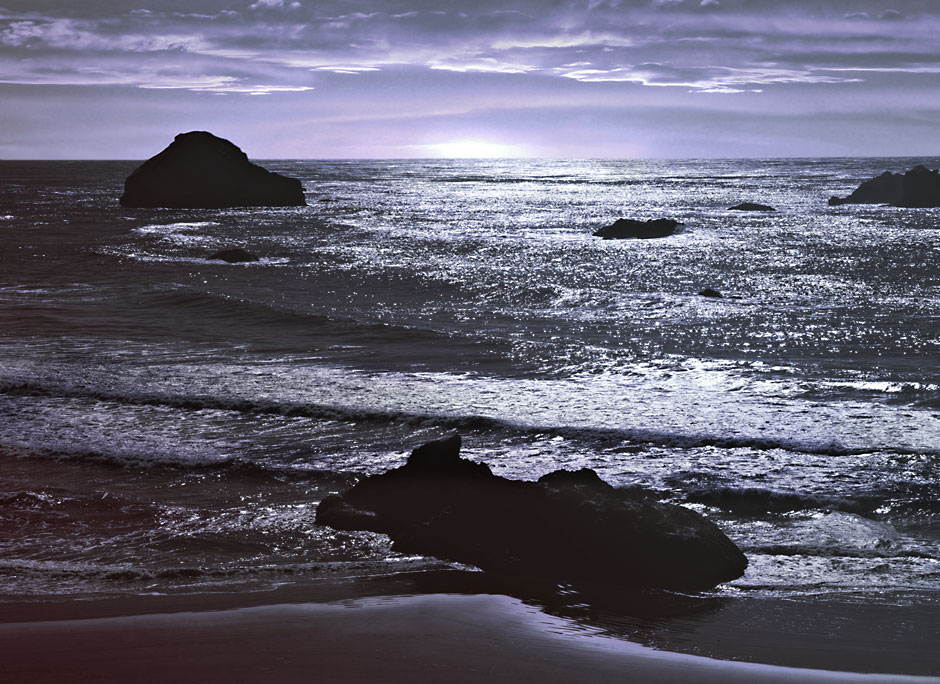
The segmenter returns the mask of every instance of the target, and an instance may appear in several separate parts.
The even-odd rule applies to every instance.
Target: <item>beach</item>
[[[224,607],[226,600],[183,597],[143,605],[67,606],[73,617],[0,624],[0,674],[9,682],[216,682],[309,681],[362,683],[415,681],[475,683],[488,682],[683,682],[706,684],[723,682],[879,684],[940,681],[934,677],[850,673],[821,669],[845,661],[846,654],[804,640],[799,644],[788,642],[783,634],[761,634],[778,638],[771,660],[782,663],[812,663],[814,667],[744,662],[749,644],[739,642],[735,661],[658,650],[604,635],[503,595],[428,594],[407,596],[380,596],[319,603],[282,603],[244,607]],[[857,640],[845,639],[842,647],[857,655],[872,647],[878,648],[878,669],[917,669],[918,665],[906,659],[928,644],[887,644],[856,635]],[[65,607],[46,606],[20,618],[37,618]],[[740,640],[741,634],[726,635]]]

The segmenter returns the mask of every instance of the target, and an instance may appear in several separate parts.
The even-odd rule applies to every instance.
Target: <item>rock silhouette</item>
[[[722,298],[723,294],[720,292],[711,288],[707,288],[697,293],[701,296],[713,298]]]
[[[684,507],[660,503],[644,492],[619,490],[604,482],[590,469],[551,472],[536,482],[510,480],[494,475],[487,465],[459,458],[461,439],[458,435],[417,447],[404,466],[361,481],[346,493],[327,497],[319,505],[315,521],[342,530],[370,530],[389,534],[397,551],[432,555],[478,566],[486,571],[572,582],[602,582],[637,588],[702,590],[743,575],[748,560],[714,523]]]
[[[259,261],[259,257],[240,248],[231,248],[233,249],[224,250],[207,257],[208,260],[221,260],[230,263],[242,263]]]
[[[771,212],[778,211],[773,207],[766,205],[757,203],[745,202],[729,208],[729,210],[746,211],[762,211]]]
[[[832,196],[829,201],[829,206],[837,206],[845,204],[888,204],[899,207],[919,208],[940,206],[940,173],[936,170],[931,170],[919,164],[904,174],[885,172],[879,176],[864,182],[846,198]]]
[[[649,239],[669,236],[673,234],[675,230],[681,223],[671,219],[652,219],[644,222],[632,219],[622,218],[596,231],[592,235],[606,239],[625,239],[632,238]]]
[[[299,180],[271,172],[250,162],[244,152],[231,142],[203,131],[180,133],[167,148],[141,165],[126,179],[124,193],[120,200],[120,205],[139,208],[217,208],[251,206],[306,206],[303,189]]]

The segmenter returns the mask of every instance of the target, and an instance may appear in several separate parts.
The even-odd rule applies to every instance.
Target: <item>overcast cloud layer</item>
[[[940,154],[940,3],[929,0],[823,0],[813,3],[779,0],[599,0],[556,2],[475,0],[463,9],[457,3],[393,0],[89,0],[78,1],[0,0],[0,158],[81,157],[140,158],[152,155],[182,130],[207,129],[234,140],[253,157],[421,157],[474,148],[521,155],[593,157],[779,156]]]

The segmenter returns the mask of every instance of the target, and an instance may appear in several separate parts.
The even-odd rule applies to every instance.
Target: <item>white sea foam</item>
[[[134,228],[133,231],[144,235],[169,235],[182,232],[188,232],[195,231],[200,229],[219,225],[217,222],[208,221],[204,222],[179,222],[167,224],[150,224]]]

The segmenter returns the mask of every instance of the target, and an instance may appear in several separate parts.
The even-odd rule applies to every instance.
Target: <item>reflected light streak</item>
[[[516,158],[529,156],[521,146],[475,140],[462,140],[435,144],[431,144],[423,146],[429,157],[440,158]]]

